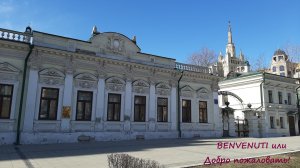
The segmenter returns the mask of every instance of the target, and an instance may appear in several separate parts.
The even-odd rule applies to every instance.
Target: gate
[[[246,119],[235,119],[235,129],[238,137],[249,137],[249,133],[248,120]]]

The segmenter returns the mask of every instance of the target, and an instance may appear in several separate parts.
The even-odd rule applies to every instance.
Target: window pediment
[[[98,80],[96,76],[90,73],[81,73],[75,76],[75,86],[78,87],[83,88],[96,89],[97,87],[97,82]]]
[[[64,85],[64,80],[65,76],[63,72],[59,71],[58,69],[52,68],[48,68],[41,70],[39,73],[39,82],[42,83],[50,85]]]
[[[209,97],[209,93],[208,89],[207,89],[203,87],[197,90],[197,97],[199,98],[208,99]]]
[[[180,92],[181,96],[188,97],[193,97],[195,90],[190,87],[190,86],[187,85],[185,86],[184,87],[180,89]]]
[[[170,85],[169,85],[165,83],[160,83],[156,85],[156,94],[163,95],[170,95],[171,91],[171,89]]]
[[[113,91],[117,92],[124,91],[125,89],[125,82],[122,78],[116,77],[111,77],[107,79],[106,80],[106,89],[109,91]]]
[[[140,93],[149,93],[149,87],[150,87],[149,83],[143,80],[137,80],[135,81],[134,81],[132,85],[133,85],[133,92]]]
[[[6,62],[2,62],[4,63],[0,63],[0,73],[12,73],[17,74],[21,72],[19,69],[10,64]]]

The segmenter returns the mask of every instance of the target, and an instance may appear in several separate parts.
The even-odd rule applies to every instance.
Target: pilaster
[[[26,101],[25,104],[24,122],[23,131],[26,132],[32,132],[33,130],[33,126],[36,102],[37,91],[38,79],[38,70],[36,69],[32,69],[32,67],[29,71],[28,80]]]

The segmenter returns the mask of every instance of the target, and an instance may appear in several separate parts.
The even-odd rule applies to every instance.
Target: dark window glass
[[[273,103],[273,98],[272,91],[270,90],[268,90],[269,103]]]
[[[280,127],[283,128],[284,128],[283,117],[280,117]]]
[[[288,104],[291,105],[291,93],[289,93],[287,94],[288,98]]]
[[[206,123],[208,122],[207,111],[207,102],[205,101],[200,101],[199,104],[199,122],[202,123]]]
[[[107,120],[110,121],[120,121],[120,117],[121,103],[121,95],[119,94],[108,94],[108,107]]]
[[[182,122],[191,122],[191,100],[182,100]]]
[[[283,60],[283,56],[279,56],[278,58],[279,62],[281,60]]]
[[[89,121],[91,120],[92,108],[93,92],[89,91],[78,91],[77,96],[77,103],[76,116],[76,120]]]
[[[278,92],[278,96],[279,104],[282,104],[282,92]]]
[[[4,84],[0,84],[0,119],[8,119],[10,118],[11,108],[12,101],[13,89],[13,85]]]
[[[272,68],[274,73],[275,71],[276,73],[276,67],[275,66]]]
[[[284,66],[280,65],[282,66],[279,67],[280,71],[284,71]]]
[[[274,117],[272,115],[270,118],[270,127],[273,128],[274,128]]]
[[[168,98],[157,98],[157,121],[160,122],[168,122]]]
[[[134,101],[134,121],[139,122],[145,122],[146,112],[146,96],[135,96]]]
[[[59,93],[59,89],[55,88],[47,88],[43,87],[41,90],[40,106],[39,113],[39,120],[56,120],[57,118],[58,100]]]

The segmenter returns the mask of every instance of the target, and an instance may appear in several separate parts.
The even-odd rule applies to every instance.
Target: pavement
[[[296,136],[294,137],[262,138],[237,138],[215,139],[171,139],[149,140],[114,141],[106,142],[95,142],[81,143],[59,144],[29,145],[21,145],[17,146],[11,145],[6,145],[0,146],[0,168],[77,168],[81,167],[88,168],[104,168],[108,167],[107,156],[112,153],[125,153],[135,157],[146,159],[154,160],[167,167],[184,167],[203,164],[207,157],[211,159],[219,157],[232,159],[243,158],[256,157],[291,152],[300,151],[300,136]],[[268,142],[268,148],[250,149],[217,149],[217,143],[221,141],[224,142],[254,142],[258,143],[263,142]],[[286,144],[286,149],[273,149],[271,144]]]

